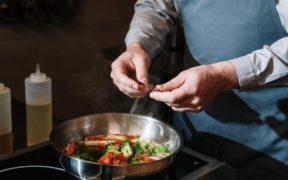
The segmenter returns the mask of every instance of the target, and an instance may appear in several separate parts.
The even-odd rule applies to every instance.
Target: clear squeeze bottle
[[[26,107],[27,139],[27,146],[29,146],[49,140],[50,131],[52,130],[52,82],[51,78],[47,77],[45,73],[40,72],[39,63],[36,67],[36,72],[31,74],[29,77],[25,78],[25,93]]]
[[[9,153],[13,151],[13,147],[12,128],[12,121],[11,102],[11,93],[9,88],[7,87],[2,83],[0,83],[0,154],[2,154]]]

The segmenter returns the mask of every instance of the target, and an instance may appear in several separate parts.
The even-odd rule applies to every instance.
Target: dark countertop
[[[125,0],[120,2],[116,0],[108,1],[110,2],[89,0],[87,1],[79,1],[76,10],[75,15],[63,23],[56,23],[48,20],[40,23],[32,23],[22,14],[11,9],[6,10],[5,15],[15,17],[4,18],[2,12],[0,18],[0,58],[0,72],[1,82],[11,89],[14,144],[15,150],[25,147],[26,142],[26,132],[24,79],[35,71],[36,63],[40,64],[41,71],[47,74],[52,80],[52,108],[54,125],[66,120],[77,117],[90,114],[108,112],[128,112],[134,100],[121,93],[113,84],[110,77],[110,67],[111,63],[124,49],[124,36],[127,31],[132,14],[134,1]],[[31,20],[36,20],[37,16],[34,15]],[[111,4],[117,4],[117,6],[111,6]]]
[[[108,1],[99,1],[90,0],[86,1],[80,1],[74,16],[68,21],[62,24],[54,24],[49,21],[36,25],[29,24],[26,20],[24,16],[19,18],[16,22],[7,22],[0,17],[0,72],[1,82],[11,89],[12,98],[20,102],[24,103],[25,99],[24,86],[24,79],[35,71],[36,63],[40,64],[41,71],[47,74],[52,80],[52,92],[53,114],[62,120],[89,114],[110,111],[127,111],[133,101],[116,89],[110,77],[110,68],[111,62],[124,50],[124,37],[128,29],[130,19],[132,15],[134,1],[126,0],[120,2],[116,0]]]

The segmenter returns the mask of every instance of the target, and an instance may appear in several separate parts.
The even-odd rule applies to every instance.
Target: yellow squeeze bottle
[[[49,136],[52,129],[52,82],[51,78],[47,77],[45,73],[40,72],[40,67],[38,63],[36,66],[36,72],[31,74],[29,77],[25,78],[25,90],[26,112],[26,120],[27,130],[26,128],[27,136],[27,146],[29,146],[43,142],[49,140]]]
[[[9,88],[7,87],[2,83],[0,83],[0,155],[3,154],[9,153],[13,151],[13,147],[12,128],[12,121],[11,102],[11,93]]]

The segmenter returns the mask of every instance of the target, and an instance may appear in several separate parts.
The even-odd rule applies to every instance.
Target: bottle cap
[[[37,82],[42,82],[46,80],[46,74],[41,72],[40,71],[40,67],[38,63],[36,66],[36,72],[31,74],[30,77],[32,81]]]
[[[10,89],[4,85],[5,84],[0,82],[0,94],[2,94],[7,93]]]

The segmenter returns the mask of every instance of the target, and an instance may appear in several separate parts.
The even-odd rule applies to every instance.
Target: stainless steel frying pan
[[[149,177],[164,171],[173,161],[175,156],[182,146],[182,138],[171,126],[159,120],[152,117],[142,115],[119,113],[105,113],[101,114],[90,115],[69,120],[62,123],[53,129],[50,135],[50,140],[53,146],[60,154],[60,161],[64,169],[69,173],[81,179],[141,179]],[[93,162],[82,160],[68,156],[63,153],[63,150],[69,141],[73,138],[81,138],[86,135],[107,134],[112,134],[110,133],[131,134],[135,134],[140,135],[142,139],[152,140],[167,145],[173,153],[169,156],[154,162],[134,165],[103,165]]]

